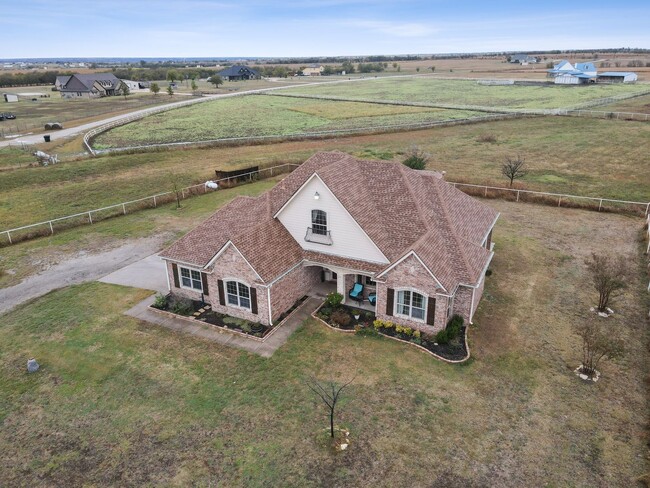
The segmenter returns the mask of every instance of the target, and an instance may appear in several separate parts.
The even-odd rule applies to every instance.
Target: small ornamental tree
[[[122,83],[121,86],[121,92],[124,97],[125,101],[130,94],[130,88],[124,83]]]
[[[169,85],[167,89],[167,92],[170,97],[174,95],[174,91],[171,85]]]
[[[580,372],[587,375],[591,376],[595,375],[599,362],[606,357],[612,359],[619,357],[624,353],[623,344],[620,338],[616,335],[616,331],[609,330],[606,334],[597,322],[597,318],[592,317],[586,322],[577,327],[577,333],[581,339],[582,345],[582,353],[583,357]]]
[[[191,83],[191,87],[192,91],[196,91],[198,87],[198,86],[194,78],[192,78]]]
[[[598,312],[606,312],[611,299],[620,294],[628,285],[628,281],[630,277],[630,271],[625,257],[619,255],[616,259],[610,256],[592,253],[591,257],[584,261],[591,276],[593,285],[599,295],[599,300],[597,308]]]
[[[335,381],[331,380],[326,382],[322,382],[313,377],[311,377],[305,381],[309,389],[318,396],[327,407],[330,421],[330,434],[331,438],[335,438],[334,427],[334,423],[336,406],[340,399],[342,391],[353,382],[354,377],[342,385],[338,385]]]
[[[220,75],[215,75],[211,77],[210,82],[211,83],[215,85],[215,88],[217,88],[221,85],[223,84],[223,80]]]
[[[150,91],[156,95],[160,92],[160,86],[156,82],[152,83],[150,87]]]
[[[505,177],[509,179],[510,183],[510,187],[512,188],[515,179],[520,179],[527,175],[527,170],[525,167],[525,160],[519,156],[515,158],[507,157],[501,168],[501,172]]]
[[[425,169],[431,155],[422,150],[416,145],[412,145],[406,153],[406,159],[402,162],[407,166],[412,169],[421,170]]]

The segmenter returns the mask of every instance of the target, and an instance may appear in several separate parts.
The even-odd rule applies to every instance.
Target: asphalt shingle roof
[[[228,241],[232,241],[265,282],[269,282],[303,259],[375,273],[389,266],[303,250],[275,216],[299,188],[316,172],[392,264],[413,250],[447,290],[452,291],[459,283],[476,284],[491,255],[481,244],[499,214],[488,206],[454,188],[437,173],[411,170],[401,163],[361,160],[340,152],[316,153],[272,189],[257,198],[239,196],[161,254],[164,258],[204,267]]]

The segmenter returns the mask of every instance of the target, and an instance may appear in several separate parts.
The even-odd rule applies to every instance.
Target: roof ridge
[[[445,218],[442,221],[443,225],[448,228],[451,236],[454,240],[456,244],[455,248],[459,250],[459,253],[461,257],[465,268],[464,271],[468,277],[470,275],[469,271],[471,268],[469,261],[464,251],[464,247],[460,245],[460,237],[456,231],[455,226],[451,225],[450,217],[446,203],[440,196],[440,192],[436,191],[433,193],[435,198],[438,202],[441,208]],[[433,183],[438,185],[438,182]]]

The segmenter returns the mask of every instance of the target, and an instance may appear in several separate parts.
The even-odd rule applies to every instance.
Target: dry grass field
[[[592,487],[630,486],[649,470],[646,454],[648,401],[646,394],[648,331],[643,318],[647,308],[640,253],[640,219],[581,211],[490,201],[502,215],[495,233],[496,254],[482,303],[469,336],[474,359],[464,366],[446,365],[417,350],[388,339],[363,338],[337,333],[309,320],[268,360],[123,317],[122,312],[144,297],[147,292],[94,283],[53,292],[1,318],[0,339],[0,485],[77,485],[322,486],[559,486]],[[614,303],[617,313],[606,323],[623,334],[628,351],[620,361],[602,363],[602,379],[596,384],[585,384],[572,373],[581,360],[578,340],[572,329],[585,318],[594,299],[582,260],[589,252],[613,249],[629,256],[638,271],[630,290]],[[352,444],[347,452],[332,454],[321,443],[326,414],[302,382],[307,375],[348,377],[353,370],[357,375],[340,408],[339,423],[351,429]],[[35,356],[43,369],[30,377],[24,371],[26,358]]]

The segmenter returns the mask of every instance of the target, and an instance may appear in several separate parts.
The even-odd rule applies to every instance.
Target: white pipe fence
[[[571,205],[572,202],[583,202],[585,207],[592,210],[617,212],[626,213],[642,213],[647,217],[650,213],[650,202],[643,202],[619,200],[600,197],[590,197],[559,193],[544,192],[512,188],[508,188],[455,182],[448,182],[462,191],[464,187],[472,190],[464,192],[486,198],[497,198],[500,192],[502,195],[511,194],[516,202],[521,201],[523,197],[530,196],[546,199],[545,203],[550,203],[549,199],[553,199],[553,206],[557,200],[557,207],[562,207],[564,202],[564,207],[581,207],[581,205]]]
[[[178,197],[183,200],[197,194],[203,194],[213,191],[206,188],[205,182],[180,189],[176,192],[170,191],[87,211],[48,220],[37,223],[11,229],[0,231],[0,236],[6,235],[6,242],[0,242],[0,246],[14,243],[46,235],[53,235],[55,231],[55,223],[69,222],[62,228],[68,228],[93,223],[99,220],[135,212],[144,208],[155,208],[158,204],[169,203]],[[232,180],[240,180],[248,176],[249,182],[253,181],[254,176],[268,173],[268,177],[284,173],[287,168],[293,169],[300,165],[295,163],[287,163],[263,169],[243,174],[220,179],[214,181],[218,183],[228,183]],[[15,233],[22,231],[26,231],[30,229],[34,230],[16,238]],[[149,203],[144,206],[139,205],[127,213],[127,207],[143,203]],[[40,233],[37,228],[41,228]]]

